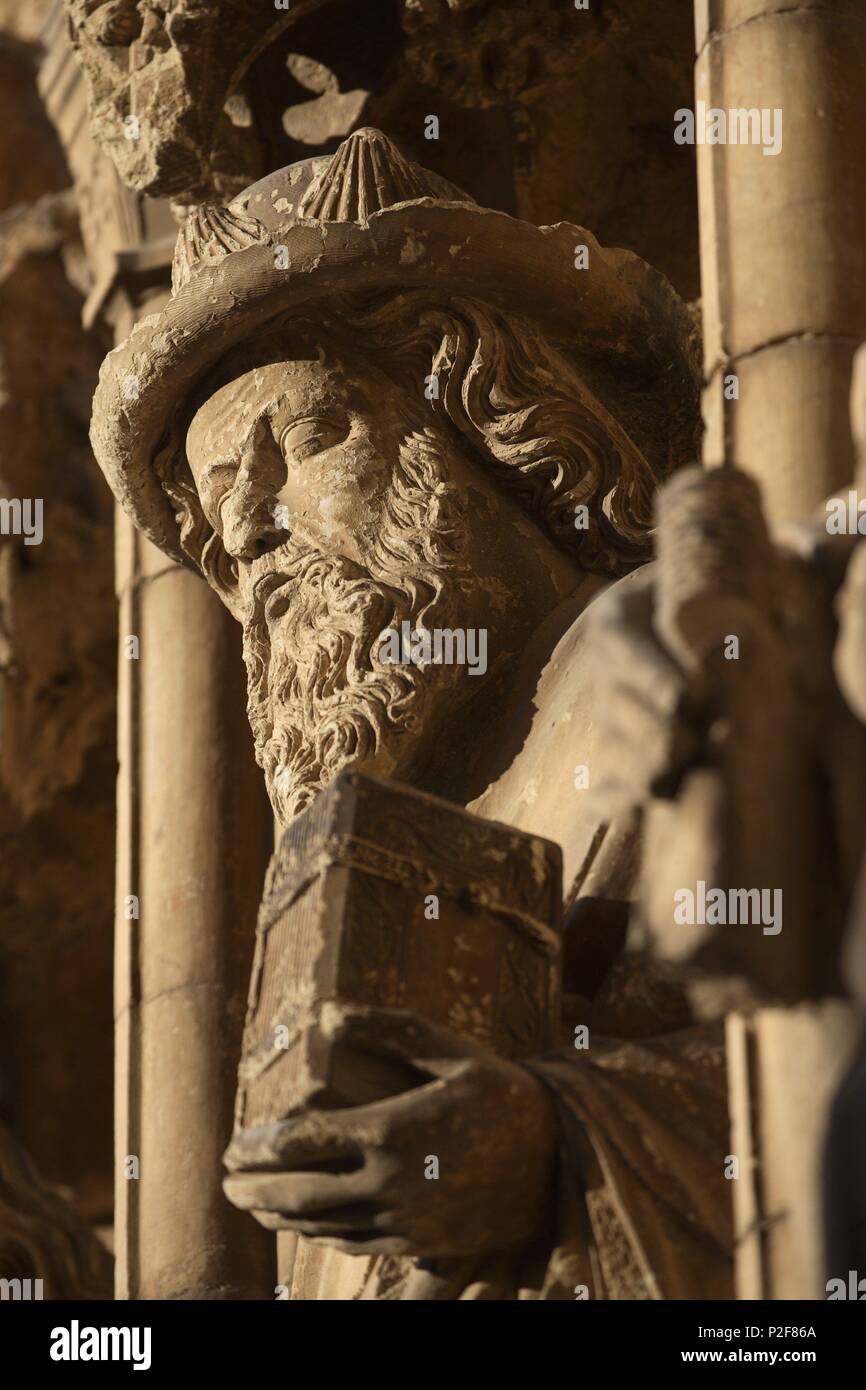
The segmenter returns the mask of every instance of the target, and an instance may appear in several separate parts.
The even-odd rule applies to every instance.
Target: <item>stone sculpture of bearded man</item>
[[[106,360],[95,404],[92,436],[97,457],[123,507],[165,552],[199,570],[243,625],[250,721],[275,812],[285,826],[347,767],[375,772],[562,844],[573,932],[564,952],[566,998],[583,1000],[600,1040],[584,1058],[572,1049],[524,1067],[492,1058],[432,1068],[439,1085],[412,1093],[405,1121],[366,1129],[364,1164],[333,1168],[353,1112],[305,1117],[237,1138],[229,1154],[228,1195],[272,1227],[296,1229],[312,1241],[296,1297],[315,1297],[352,1284],[325,1270],[318,1241],[344,1252],[411,1257],[409,1272],[367,1280],[365,1297],[570,1297],[581,1279],[596,1296],[682,1297],[697,1281],[709,1297],[730,1290],[729,1222],[723,1176],[726,1124],[721,1048],[715,1035],[694,1026],[674,982],[621,959],[631,857],[628,843],[615,854],[574,773],[592,766],[597,724],[584,614],[593,596],[649,558],[654,491],[663,477],[694,454],[697,389],[688,312],[664,279],[629,253],[603,251],[582,228],[536,228],[475,206],[461,191],[407,161],[376,131],[353,134],[333,156],[282,169],[221,210],[199,209],[179,236],[172,301]],[[434,659],[398,663],[384,656],[389,633],[485,633],[486,670]],[[388,1021],[408,1059],[465,1058],[465,1047],[416,1017]],[[416,1148],[449,1156],[435,1201],[403,1175],[398,1151],[409,1133]],[[470,1260],[456,1280],[414,1262],[444,1256]],[[554,1209],[557,1184],[581,1214],[563,1229]],[[484,1127],[488,1136],[482,1173],[474,1162]],[[511,1256],[532,1247],[534,1273]]]

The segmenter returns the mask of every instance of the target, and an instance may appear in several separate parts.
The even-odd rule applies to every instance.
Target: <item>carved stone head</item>
[[[96,455],[120,502],[153,540],[174,557],[199,569],[243,625],[253,731],[275,807],[284,821],[297,812],[343,767],[355,763],[407,780],[456,710],[475,697],[482,683],[448,659],[384,660],[382,643],[393,632],[484,632],[490,659],[472,673],[486,679],[505,668],[541,619],[591,571],[613,577],[647,558],[656,483],[694,450],[696,387],[688,314],[666,281],[629,253],[603,251],[587,231],[566,225],[543,230],[477,207],[459,190],[405,160],[380,133],[363,129],[333,155],[280,170],[221,209],[198,209],[178,238],[172,301],[106,360],[94,404],[92,435]]]

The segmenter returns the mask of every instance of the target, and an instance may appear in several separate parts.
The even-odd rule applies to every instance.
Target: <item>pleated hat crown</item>
[[[267,244],[275,241],[274,233],[301,222],[365,224],[374,213],[406,203],[431,199],[473,206],[475,200],[446,179],[406,159],[386,135],[369,126],[352,133],[331,156],[316,157],[284,167],[251,186],[224,208],[200,206],[190,215],[179,235],[174,255],[172,278],[173,293],[178,291],[204,265],[214,265],[230,253],[255,244]]]

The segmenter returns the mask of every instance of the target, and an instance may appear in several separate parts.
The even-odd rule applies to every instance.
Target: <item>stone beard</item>
[[[412,628],[460,625],[460,593],[472,580],[466,553],[467,530],[460,521],[458,491],[449,481],[448,455],[455,447],[439,432],[407,419],[382,520],[374,573],[340,554],[330,554],[289,537],[286,542],[253,564],[252,597],[243,632],[249,694],[248,709],[258,760],[264,771],[274,810],[284,823],[303,810],[347,763],[405,779],[419,754],[421,730],[427,744],[434,706],[438,723],[472,692],[458,692],[465,673],[451,666],[386,665],[376,659],[383,633],[407,620]]]

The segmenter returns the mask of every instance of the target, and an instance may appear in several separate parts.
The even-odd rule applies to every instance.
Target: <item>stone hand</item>
[[[271,1229],[289,1229],[348,1253],[382,1253],[431,1257],[475,1253],[509,1246],[537,1233],[545,1220],[551,1184],[556,1123],[553,1106],[542,1083],[527,1069],[482,1051],[455,1034],[404,1010],[328,1006],[323,1011],[321,1029],[329,1042],[399,1062],[417,1074],[417,1086],[371,1104],[336,1110],[308,1110],[293,1118],[238,1133],[227,1150],[225,1192],[231,1201]]]
[[[693,768],[728,765],[726,750],[735,744],[744,750],[743,757],[764,755],[779,735],[768,736],[768,723],[777,730],[790,724],[801,744],[828,694],[811,670],[808,654],[828,645],[829,629],[817,587],[798,557],[777,550],[773,556],[782,595],[777,613],[764,613],[756,602],[749,611],[742,603],[724,636],[709,643],[697,666],[687,671],[665,641],[659,619],[659,570],[652,564],[616,584],[594,605],[591,652],[599,689],[600,754],[593,771],[593,795],[600,814],[610,816],[628,808],[677,798],[684,776]]]
[[[772,602],[737,600],[726,623],[721,598],[708,597],[707,641],[689,667],[670,649],[660,617],[660,569],[653,565],[619,583],[598,601],[593,658],[598,673],[599,749],[591,784],[599,815],[607,820],[638,807],[644,812],[640,918],[647,931],[644,941],[665,958],[691,961],[752,982],[782,998],[801,997],[815,973],[809,962],[809,943],[828,877],[833,876],[833,848],[815,789],[820,769],[822,731],[829,728],[834,695],[828,679],[833,635],[830,606],[816,571],[798,555],[776,546],[768,560],[773,578]],[[772,919],[715,923],[677,918],[674,908],[700,883],[724,890],[765,890],[774,905]],[[773,811],[780,803],[788,809],[784,820]],[[776,945],[783,923],[786,948]]]
[[[590,651],[601,698],[597,701],[603,734],[599,741],[599,755],[592,770],[592,798],[601,816],[610,818],[617,813],[675,793],[683,769],[698,756],[700,743],[700,712],[687,702],[687,679],[658,636],[654,624],[656,601],[656,566],[648,566],[616,584],[593,605]]]

